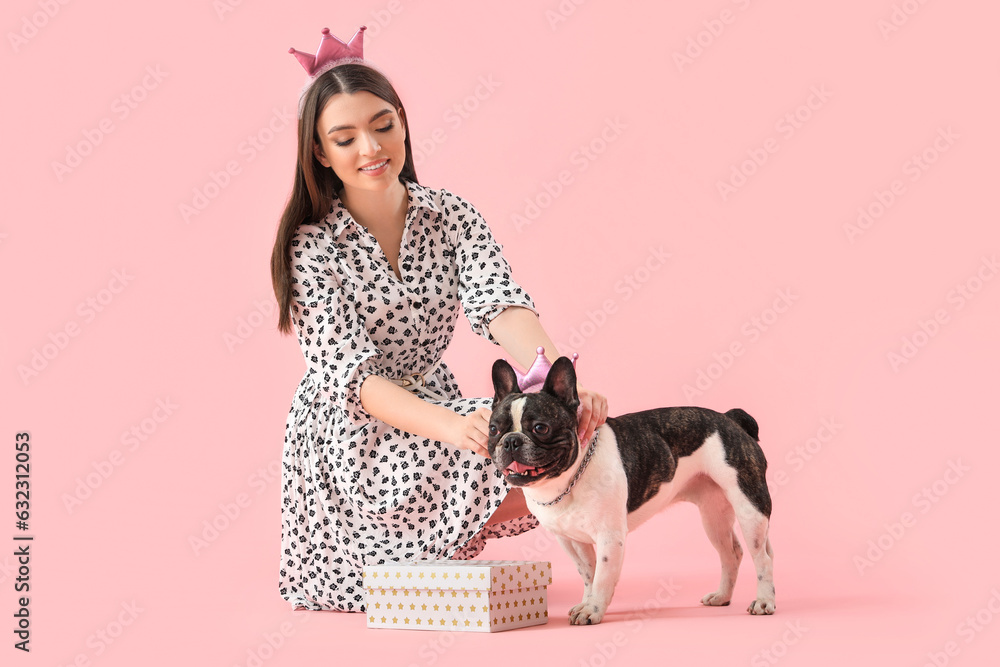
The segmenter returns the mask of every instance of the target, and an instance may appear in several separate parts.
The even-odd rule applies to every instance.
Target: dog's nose
[[[516,450],[522,442],[521,436],[512,433],[505,436],[502,441],[502,446],[505,451],[511,452]]]

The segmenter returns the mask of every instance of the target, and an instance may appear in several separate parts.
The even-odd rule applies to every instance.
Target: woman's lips
[[[389,160],[387,159],[375,164],[377,165],[373,168],[365,167],[359,169],[360,172],[370,175],[378,175],[382,173],[387,169]]]

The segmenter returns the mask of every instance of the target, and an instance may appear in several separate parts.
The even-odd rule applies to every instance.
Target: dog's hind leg
[[[757,595],[746,611],[755,615],[773,614],[775,610],[775,591],[773,579],[773,555],[768,536],[769,526],[770,500],[766,485],[763,466],[753,466],[745,461],[741,469],[742,481],[751,491],[756,503],[742,489],[737,471],[728,463],[721,439],[717,433],[709,437],[703,447],[705,451],[705,471],[723,490],[734,511],[747,547],[755,566],[757,577]]]
[[[743,553],[734,531],[735,513],[732,506],[719,486],[706,477],[703,482],[699,487],[697,497],[692,499],[698,506],[705,531],[710,541],[719,553],[721,568],[721,577],[718,590],[703,597],[700,603],[711,606],[729,606]]]
[[[768,536],[769,518],[763,515],[737,488],[731,499],[748,549],[753,559],[757,575],[757,598],[749,605],[747,612],[756,615],[774,614],[775,608],[775,590],[773,580],[773,554]]]

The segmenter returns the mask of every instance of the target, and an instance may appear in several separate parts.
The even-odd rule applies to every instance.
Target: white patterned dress
[[[425,372],[427,387],[450,400],[434,401],[464,415],[492,405],[492,398],[463,398],[450,369],[439,359],[451,340],[460,306],[476,333],[495,343],[486,325],[507,306],[522,306],[537,313],[530,296],[513,280],[510,267],[482,217],[471,204],[445,189],[431,189],[406,180],[409,202],[398,262],[402,280],[398,279],[374,236],[335,199],[329,215],[320,222],[300,225],[291,245],[293,320],[308,368],[295,394],[287,419],[283,458],[280,594],[297,608],[364,612],[361,566],[414,559],[470,559],[482,551],[485,539],[514,535],[539,526],[533,515],[484,528],[510,489],[491,461],[478,454],[401,431],[371,416],[362,406],[357,392],[364,378],[373,373],[390,378]]]

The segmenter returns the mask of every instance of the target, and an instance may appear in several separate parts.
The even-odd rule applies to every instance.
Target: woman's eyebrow
[[[384,115],[392,112],[392,110],[388,108],[385,108],[372,116],[369,123],[373,123],[379,118]],[[330,134],[336,131],[344,129],[355,129],[355,125],[339,125],[331,128],[327,133]]]

